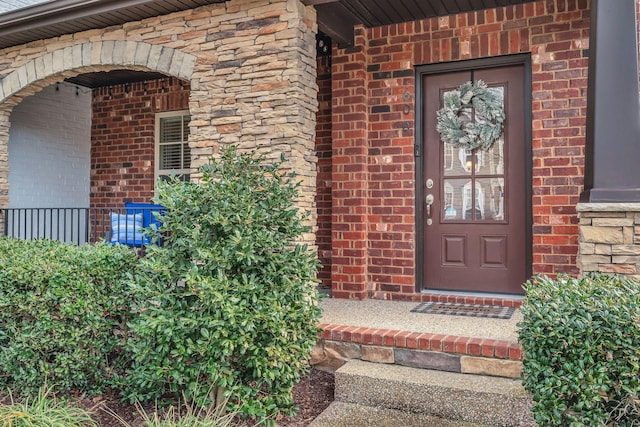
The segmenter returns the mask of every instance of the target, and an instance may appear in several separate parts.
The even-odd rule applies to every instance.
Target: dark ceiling
[[[194,8],[204,5],[223,2],[226,0],[53,0],[0,15],[0,49],[37,40],[44,39],[96,28],[102,28],[175,12]]]
[[[465,12],[518,4],[529,2],[535,0],[301,0],[306,5],[315,5],[317,12],[319,29],[330,37],[335,42],[342,46],[349,46],[353,44],[353,28],[355,24],[362,24],[369,28],[393,23],[408,22],[416,20]]]
[[[65,79],[64,80],[73,84],[90,88],[94,88],[117,85],[118,84],[131,83],[141,81],[146,81],[166,78],[167,76],[161,73],[130,70],[123,69],[119,70],[104,71],[84,73],[74,77]]]
[[[0,15],[0,49],[39,40],[96,28],[102,28],[215,3],[221,3],[226,0],[53,0]],[[535,0],[301,0],[303,4],[316,6],[319,30],[341,46],[349,46],[353,44],[353,25],[361,24],[367,27],[403,22],[476,10],[523,3]],[[87,73],[69,80],[72,83],[92,88],[127,82],[160,78],[161,74],[122,70],[109,72]]]

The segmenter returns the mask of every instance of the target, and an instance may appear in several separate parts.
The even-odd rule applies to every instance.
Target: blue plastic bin
[[[155,216],[155,212],[159,212],[161,216],[166,209],[164,206],[157,204],[130,202],[124,202],[126,216],[127,215],[142,216],[142,228],[146,228],[153,224],[158,228],[161,226],[161,220]],[[141,235],[136,235],[126,239],[118,240],[117,243],[126,244],[130,246],[140,246],[149,244],[151,240],[149,236],[139,234]]]

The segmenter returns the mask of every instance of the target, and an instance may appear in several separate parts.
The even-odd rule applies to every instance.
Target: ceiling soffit
[[[103,28],[210,4],[221,3],[226,0],[54,0],[0,14],[0,49],[37,40],[50,38],[95,28]],[[525,3],[532,0],[301,0],[304,4],[316,7],[319,30],[343,48],[354,44],[354,26],[360,24],[370,28],[379,26],[496,7]],[[155,73],[147,74],[123,70],[119,72],[88,73],[69,80],[73,83],[88,87],[98,87],[143,79],[151,79],[161,77]]]
[[[498,7],[525,3],[534,0],[301,0],[306,5],[316,6],[319,30],[331,37],[341,47],[353,46],[353,25],[361,24],[368,28],[441,16]]]

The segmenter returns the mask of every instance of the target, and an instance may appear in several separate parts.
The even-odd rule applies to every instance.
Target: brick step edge
[[[524,297],[512,298],[503,297],[481,296],[441,294],[421,293],[407,295],[388,292],[378,291],[369,296],[371,298],[381,300],[424,302],[453,303],[468,304],[487,305],[501,307],[509,307],[520,308],[524,302]],[[353,297],[348,292],[344,293],[340,291],[332,291],[332,297],[337,298],[349,298]]]
[[[474,356],[480,356],[492,358],[514,360],[523,360],[523,355],[520,346],[516,340],[505,340],[485,338],[479,338],[460,336],[385,329],[377,329],[362,327],[321,323],[317,325],[322,330],[321,337],[326,340],[349,342],[370,345],[403,348],[428,351],[435,351]]]
[[[322,323],[318,325],[322,330],[321,336],[315,348],[312,363],[319,363],[328,359],[343,360],[358,359],[378,363],[384,363],[453,372],[512,378],[519,378],[522,370],[522,351],[517,341],[502,340],[404,331],[347,326]]]

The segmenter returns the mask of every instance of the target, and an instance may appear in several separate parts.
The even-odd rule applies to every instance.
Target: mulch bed
[[[285,417],[277,421],[277,426],[306,426],[322,412],[334,399],[334,374],[316,369],[311,369],[294,388],[293,394],[296,406],[300,409],[296,417]],[[90,399],[86,398],[78,399],[78,404],[91,413],[93,418],[100,423],[100,427],[122,427],[122,424],[108,412],[112,411],[133,427],[138,426],[142,423],[143,419],[135,405],[121,402],[116,393],[108,392],[101,396]],[[144,410],[151,411],[154,407],[148,407]]]
[[[316,369],[312,369],[294,388],[294,400],[296,404],[300,409],[297,416],[293,418],[285,418],[278,421],[278,426],[306,426],[318,416],[334,399],[334,374],[326,372]]]

